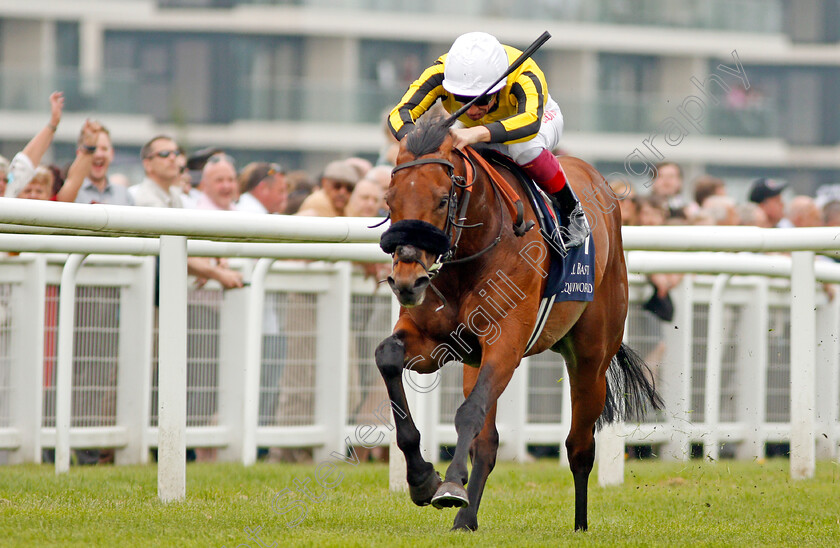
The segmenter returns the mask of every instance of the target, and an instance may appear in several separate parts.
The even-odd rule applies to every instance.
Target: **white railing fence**
[[[386,396],[372,357],[374,348],[391,330],[391,294],[345,264],[233,260],[233,265],[246,273],[251,285],[241,290],[223,291],[217,287],[190,290],[187,310],[186,447],[220,447],[220,459],[253,462],[257,447],[317,447],[319,457],[343,448],[345,437],[354,438],[356,426],[371,424],[388,433],[375,412]],[[0,292],[3,298],[3,404],[0,409],[4,448],[12,450],[12,461],[40,460],[40,447],[57,447],[55,365],[63,332],[74,339],[72,386],[62,387],[72,404],[68,447],[116,447],[117,463],[147,462],[149,448],[158,444],[155,346],[158,339],[153,301],[154,258],[91,255],[77,271],[75,315],[64,329],[58,316],[59,290],[68,256],[27,254],[0,261]],[[688,276],[672,295],[678,315],[672,324],[665,324],[640,308],[652,289],[642,275],[633,275],[627,342],[651,362],[668,405],[665,413],[619,430],[627,444],[655,444],[664,459],[687,459],[693,444],[703,444],[704,454],[718,458],[721,442],[735,448],[739,458],[761,457],[764,443],[790,441],[790,288],[787,280],[753,276]],[[525,459],[528,445],[559,445],[565,437],[569,417],[563,358],[550,352],[524,360],[501,404],[502,458]],[[830,457],[837,442],[837,380],[837,304],[820,291],[817,302],[818,379],[817,431],[834,435],[816,437],[820,457]],[[453,413],[462,400],[460,365],[450,364],[442,372],[439,388],[421,396],[433,422],[423,427],[428,459],[439,459],[439,446],[455,444]],[[24,391],[13,371],[37,371],[22,348],[43,348],[43,380],[29,384],[27,398],[9,398]],[[23,418],[37,410],[40,444],[25,452]],[[256,358],[260,364],[257,377],[245,378],[244,364]],[[340,380],[334,387],[316,385],[317,378]],[[415,385],[427,387],[436,380],[421,376]],[[247,417],[237,402],[252,401]],[[644,256],[630,253],[631,266]],[[264,274],[263,290],[258,287],[259,270]],[[26,279],[44,280],[39,284],[25,284]],[[44,401],[33,410],[33,399]],[[418,423],[426,416],[418,409]]]
[[[164,501],[184,497],[184,447],[219,447],[219,459],[253,463],[258,447],[314,447],[316,460],[346,448],[361,426],[369,439],[390,439],[387,398],[372,359],[372,348],[391,331],[391,294],[354,274],[350,263],[276,261],[291,258],[374,261],[386,259],[374,244],[274,244],[271,240],[376,241],[381,230],[364,229],[367,219],[303,221],[299,226],[293,218],[262,218],[251,227],[252,217],[127,208],[27,203],[24,211],[0,209],[4,229],[42,233],[104,230],[120,237],[0,234],[0,248],[25,252],[0,262],[0,398],[0,450],[7,449],[9,462],[39,461],[43,447],[56,447],[58,472],[67,469],[70,447],[116,447],[117,463],[146,463],[150,447],[159,447],[159,494]],[[766,442],[790,442],[792,476],[811,476],[814,456],[837,457],[840,438],[840,377],[838,370],[838,299],[830,300],[813,280],[840,282],[837,265],[814,265],[812,252],[797,251],[790,257],[719,253],[667,253],[632,251],[627,259],[631,272],[731,272],[734,276],[689,275],[672,295],[678,312],[672,324],[662,324],[638,308],[651,291],[643,276],[633,275],[627,340],[653,362],[668,407],[665,413],[610,429],[615,443],[599,442],[601,478],[621,478],[624,444],[652,444],[662,458],[687,459],[697,443],[715,460],[724,442],[739,457],[760,456]],[[562,358],[546,353],[524,361],[500,403],[501,458],[525,458],[528,445],[562,445],[570,416]],[[833,230],[675,229],[625,229],[627,249],[827,250],[838,247]],[[423,395],[409,390],[428,459],[437,460],[440,446],[454,443],[453,413],[460,400],[460,368],[450,364],[441,371],[440,386]],[[188,292],[183,257],[193,255],[259,258],[237,262],[251,284],[240,290],[201,289]],[[155,258],[159,252],[162,283],[159,310],[154,307]],[[213,235],[231,240],[253,237],[264,244],[186,239]],[[132,236],[156,232],[169,232],[159,240]],[[428,377],[415,380],[419,387],[435,381]]]

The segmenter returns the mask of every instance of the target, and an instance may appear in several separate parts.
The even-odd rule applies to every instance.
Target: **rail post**
[[[815,420],[816,368],[815,337],[816,327],[814,253],[810,251],[798,251],[792,253],[791,296],[791,368],[791,415],[790,474],[792,479],[805,479],[813,477],[815,472]]]
[[[162,235],[160,242],[159,369],[158,486],[158,497],[163,503],[184,500],[186,495],[186,414],[187,358],[186,332],[187,328],[187,251],[186,236]]]

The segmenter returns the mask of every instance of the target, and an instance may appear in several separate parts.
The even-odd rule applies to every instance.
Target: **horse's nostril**
[[[395,287],[395,283],[396,283],[393,277],[394,276],[389,276],[386,278],[387,282],[392,289]]]

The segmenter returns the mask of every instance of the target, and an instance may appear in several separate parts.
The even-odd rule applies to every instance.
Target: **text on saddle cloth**
[[[555,302],[570,301],[592,301],[594,296],[595,262],[595,250],[593,237],[591,233],[583,245],[567,250],[562,241],[563,232],[558,223],[559,215],[555,212],[547,195],[526,175],[513,160],[496,151],[488,151],[490,159],[494,162],[505,167],[515,174],[521,182],[538,217],[540,231],[547,244],[528,245],[520,252],[520,256],[530,264],[547,281],[543,299],[551,299]],[[547,273],[541,265],[546,253],[551,254],[551,261]],[[514,196],[519,197],[505,180],[504,184]],[[494,168],[493,173],[498,174]]]

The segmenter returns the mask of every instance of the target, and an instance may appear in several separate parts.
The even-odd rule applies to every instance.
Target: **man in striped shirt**
[[[558,145],[563,127],[563,117],[557,104],[549,95],[544,74],[533,59],[527,59],[514,71],[491,88],[491,84],[501,76],[521,53],[518,49],[500,44],[494,36],[480,32],[471,32],[457,38],[447,54],[443,55],[411,84],[399,103],[388,116],[388,126],[398,141],[413,129],[415,121],[439,99],[447,112],[453,113],[476,97],[480,97],[458,120],[461,126],[451,129],[455,147],[460,148],[477,143],[493,143],[503,145],[503,150],[517,162],[532,179],[555,200],[562,217],[566,247],[577,247],[584,242],[590,231],[584,212],[567,182],[565,174],[551,151]]]

